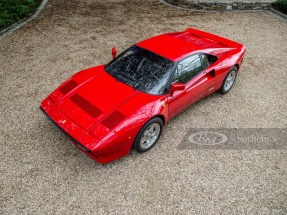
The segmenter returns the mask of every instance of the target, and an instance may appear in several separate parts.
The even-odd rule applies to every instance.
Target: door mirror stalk
[[[113,47],[112,50],[112,56],[114,60],[116,58],[117,52],[116,48]]]

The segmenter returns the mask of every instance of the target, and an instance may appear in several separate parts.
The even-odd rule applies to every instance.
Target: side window
[[[209,60],[207,56],[208,55],[203,54],[201,55],[202,67],[203,71],[205,69],[210,65]]]
[[[197,54],[184,59],[181,61],[179,63],[176,69],[176,71],[174,75],[173,82],[175,82],[177,81],[181,83],[186,83],[194,77],[201,71],[202,71],[201,62],[200,56]]]

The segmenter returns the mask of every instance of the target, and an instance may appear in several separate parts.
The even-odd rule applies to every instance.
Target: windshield
[[[127,50],[117,58],[109,63],[105,68],[107,72],[118,80],[140,91],[148,93],[157,95],[166,93],[166,85],[169,79],[170,73],[170,67],[172,66],[173,62],[137,46],[133,46]]]

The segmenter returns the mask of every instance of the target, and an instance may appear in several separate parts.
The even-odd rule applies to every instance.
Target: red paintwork
[[[91,68],[77,73],[51,93],[41,104],[42,110],[63,130],[72,138],[74,143],[77,142],[89,150],[89,153],[79,147],[82,151],[92,158],[101,163],[107,163],[128,154],[135,138],[140,129],[147,121],[156,116],[160,116],[164,120],[164,124],[173,117],[198,100],[218,90],[231,67],[235,65],[239,68],[242,62],[245,49],[243,45],[215,35],[193,29],[189,29],[183,32],[170,33],[154,37],[136,44],[136,45],[151,51],[167,58],[173,61],[177,61],[192,54],[200,52],[212,54],[219,59],[208,68],[183,86],[179,85],[175,86],[168,95],[152,95],[134,90],[133,88],[118,81],[104,71],[104,65]],[[211,72],[212,70],[216,70],[216,76]],[[81,105],[77,104],[80,99]]]

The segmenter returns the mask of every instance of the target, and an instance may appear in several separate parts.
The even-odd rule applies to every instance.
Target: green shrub
[[[34,12],[43,0],[0,0],[0,30],[6,28],[16,22],[28,16]]]
[[[20,5],[16,7],[15,10],[18,15],[21,16],[29,14],[29,11],[30,13],[29,7],[28,7],[24,5]]]
[[[277,10],[287,15],[287,0],[277,0],[276,2],[272,3],[272,7]]]

